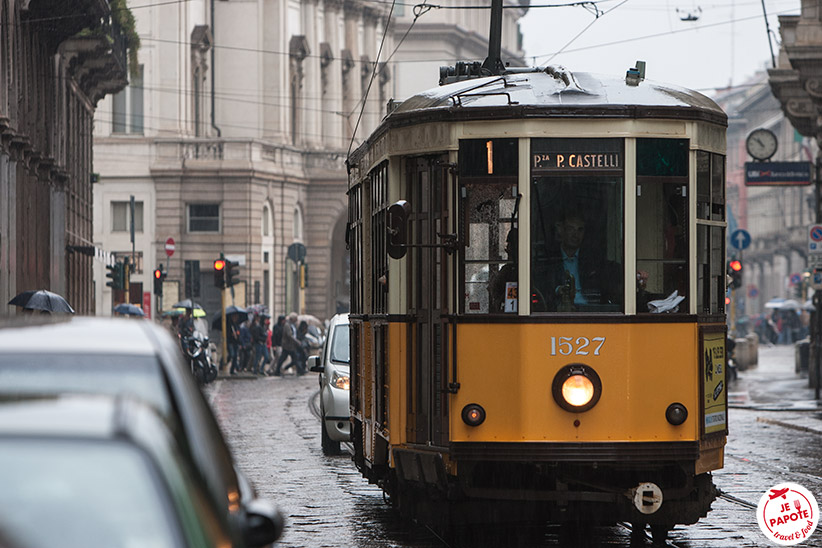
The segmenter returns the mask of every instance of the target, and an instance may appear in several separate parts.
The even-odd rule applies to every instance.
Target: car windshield
[[[180,532],[171,520],[174,513],[164,499],[160,485],[142,454],[133,447],[122,443],[102,443],[94,441],[46,440],[12,438],[0,441],[0,525],[0,530],[11,540],[28,547],[60,546],[64,548],[84,548],[90,545],[117,547],[143,547],[160,548],[181,546]]]
[[[152,405],[164,416],[171,415],[171,406],[162,370],[157,358],[153,356],[78,354],[32,354],[0,354],[0,394],[44,394],[48,395],[67,392],[105,394],[113,395],[127,393],[135,396]]]
[[[335,326],[332,338],[331,354],[330,358],[332,362],[346,363],[347,365],[350,361],[349,332],[349,324]]]

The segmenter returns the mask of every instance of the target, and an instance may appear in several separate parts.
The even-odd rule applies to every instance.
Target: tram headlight
[[[555,401],[563,409],[573,412],[583,412],[595,407],[601,395],[602,389],[601,381],[595,370],[589,366],[577,363],[567,365],[558,371],[554,378],[552,385],[552,393]]]
[[[478,404],[467,404],[462,411],[462,418],[465,423],[470,426],[478,426],[483,423],[486,417],[486,413],[483,407]]]

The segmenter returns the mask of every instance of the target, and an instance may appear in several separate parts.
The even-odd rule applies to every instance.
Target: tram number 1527
[[[577,337],[574,341],[574,337],[556,337],[551,336],[551,356],[562,355],[581,355],[586,356],[590,354],[598,356],[605,342],[606,337],[595,337],[590,339],[586,337]]]

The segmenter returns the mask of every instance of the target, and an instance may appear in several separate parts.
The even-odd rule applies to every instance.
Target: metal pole
[[[771,37],[771,32],[769,26],[765,4],[765,0],[761,0],[766,29],[767,36],[769,45],[773,68],[776,68],[775,56],[774,54]]]
[[[223,280],[221,292],[221,331],[222,335],[221,348],[221,361],[220,359],[221,369],[227,362],[227,339],[226,332],[227,334],[226,310],[226,286],[228,265],[223,253],[221,253],[219,258],[225,261],[222,276],[223,274]]]
[[[489,36],[489,43],[488,56],[483,64],[483,68],[489,71],[493,75],[497,75],[501,73],[504,68],[501,58],[502,10],[503,12],[503,4],[502,0],[492,0]]]
[[[226,291],[225,288],[221,290],[221,304],[222,308],[221,321],[222,338],[221,353],[221,369],[228,363],[227,350],[227,320],[225,311],[226,307]]]

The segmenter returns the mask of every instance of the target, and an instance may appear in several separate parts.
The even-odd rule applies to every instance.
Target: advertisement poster
[[[727,387],[725,375],[725,334],[721,332],[703,334],[703,355],[702,366],[705,422],[704,426],[706,434],[726,430],[726,396],[725,392]]]

